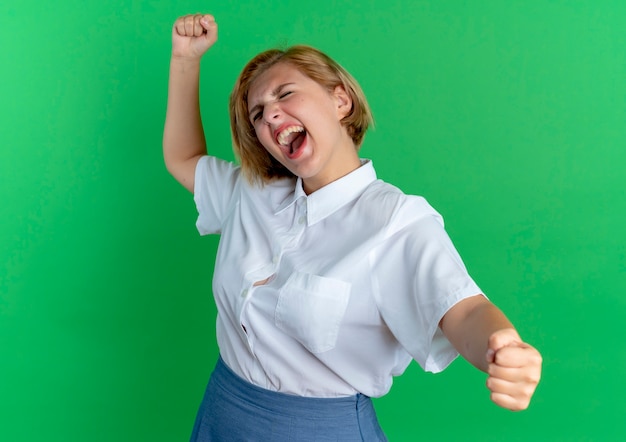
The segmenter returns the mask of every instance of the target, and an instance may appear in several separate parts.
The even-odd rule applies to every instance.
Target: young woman
[[[443,227],[440,215],[421,197],[411,196],[376,178],[372,162],[360,159],[357,152],[372,118],[366,99],[356,81],[338,64],[314,48],[300,46],[261,53],[244,68],[231,94],[230,107],[234,148],[242,166],[207,156],[198,100],[200,58],[217,40],[217,25],[211,15],[189,15],[174,23],[168,106],[164,135],[164,157],[169,172],[193,194],[199,213],[197,226],[201,234],[220,233],[221,238],[216,261],[213,290],[218,310],[217,335],[220,355],[196,419],[192,441],[228,440],[291,441],[321,440],[364,441],[386,440],[369,399],[389,392],[393,377],[402,373],[414,358],[426,371],[442,371],[459,353],[488,376],[487,385],[494,403],[512,410],[526,409],[541,375],[541,357],[537,350],[524,342],[502,312],[487,300],[466,270]]]

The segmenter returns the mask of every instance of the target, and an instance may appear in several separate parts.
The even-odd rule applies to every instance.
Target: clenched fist
[[[172,36],[172,57],[198,59],[216,42],[218,29],[217,24],[213,16],[208,14],[196,14],[181,17],[176,20],[173,27]]]
[[[515,330],[511,329],[504,329],[496,332],[490,336],[486,358],[488,365],[487,374],[488,372],[487,386],[491,392],[491,399],[497,404],[505,408],[515,411],[526,409],[541,377],[541,371],[542,359],[540,353],[533,347],[523,342]]]

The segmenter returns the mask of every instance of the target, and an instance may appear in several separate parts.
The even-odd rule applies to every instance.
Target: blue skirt
[[[296,396],[275,392],[258,387],[239,377],[219,358],[208,385],[197,416],[191,438],[191,442],[233,442],[246,441],[279,442],[292,441],[303,442],[312,441],[371,442],[387,440],[378,423],[371,399],[361,394],[339,398],[312,398]]]

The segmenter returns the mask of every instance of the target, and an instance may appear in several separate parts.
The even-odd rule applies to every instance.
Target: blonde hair
[[[342,86],[352,99],[352,108],[348,115],[341,120],[357,149],[360,147],[367,129],[373,122],[372,114],[363,91],[355,79],[341,66],[324,53],[310,46],[296,45],[285,50],[273,49],[258,54],[244,67],[231,92],[229,106],[233,149],[241,164],[243,173],[250,182],[266,183],[282,177],[294,177],[291,172],[271,156],[261,144],[249,119],[248,94],[251,84],[261,74],[278,63],[285,63],[291,65],[329,91],[333,91],[338,86]]]

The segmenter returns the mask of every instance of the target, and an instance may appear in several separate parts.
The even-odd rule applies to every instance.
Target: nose
[[[264,108],[263,113],[263,117],[267,125],[268,124],[274,124],[279,120],[282,113],[279,106],[277,102],[273,102],[267,104]]]

